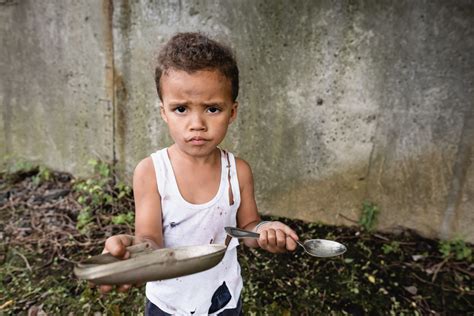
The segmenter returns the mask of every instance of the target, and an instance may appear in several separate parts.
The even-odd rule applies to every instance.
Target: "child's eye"
[[[183,106],[179,106],[175,108],[174,111],[174,112],[179,113],[181,114],[186,112],[186,108]]]
[[[212,107],[208,107],[207,111],[210,113],[217,113],[221,111],[218,107],[216,107],[210,106]]]

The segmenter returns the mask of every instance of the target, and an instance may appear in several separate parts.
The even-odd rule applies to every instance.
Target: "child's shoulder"
[[[146,172],[147,174],[150,170],[154,170],[153,161],[151,157],[152,156],[149,156],[143,159],[136,165],[134,173],[142,173]]]
[[[239,182],[241,186],[247,184],[245,183],[253,182],[253,178],[251,168],[248,162],[245,161],[245,160],[238,157],[235,157],[237,175]]]
[[[135,196],[142,196],[145,194],[150,193],[155,194],[158,190],[155,170],[152,158],[150,157],[146,157],[139,162],[135,168],[133,176],[133,188]]]
[[[142,159],[136,166],[134,171],[134,175],[137,174],[142,175],[140,176],[151,174],[149,173],[154,174],[155,170],[155,166],[153,160],[153,155],[159,155],[161,154],[163,150],[167,150],[167,148],[163,148],[156,151],[150,155]]]
[[[152,158],[149,156],[140,161],[136,166],[133,174],[134,182],[135,184],[136,180],[140,180],[140,182],[146,181],[147,182],[154,182],[155,178],[155,170]]]
[[[243,159],[239,157],[235,156],[235,159],[237,171],[240,169],[245,171],[246,170],[250,170],[251,168],[248,162]]]

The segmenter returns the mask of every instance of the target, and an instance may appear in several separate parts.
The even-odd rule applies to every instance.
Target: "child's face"
[[[230,80],[217,71],[200,71],[190,74],[184,71],[170,69],[161,79],[162,102],[161,111],[162,118],[168,125],[171,136],[181,151],[193,156],[205,156],[211,154],[224,138],[229,125],[236,117],[238,104],[232,101]]]

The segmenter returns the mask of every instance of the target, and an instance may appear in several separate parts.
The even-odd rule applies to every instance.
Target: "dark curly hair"
[[[165,45],[159,52],[157,65],[155,69],[155,82],[159,98],[162,100],[162,94],[160,82],[162,75],[171,69],[182,70],[191,73],[201,70],[217,70],[230,80],[232,89],[232,98],[234,102],[237,99],[239,87],[239,72],[235,58],[230,48],[215,41],[200,33],[176,33]]]

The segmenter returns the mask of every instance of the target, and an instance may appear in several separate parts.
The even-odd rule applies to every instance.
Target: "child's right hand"
[[[126,259],[130,257],[130,253],[126,249],[126,247],[131,246],[134,240],[134,237],[129,235],[116,235],[108,238],[105,243],[105,246],[102,253],[109,253],[115,257],[122,259]],[[106,293],[109,292],[113,289],[114,285],[100,285],[98,290],[102,293]],[[132,285],[130,284],[123,285],[117,286],[117,291],[122,292],[128,291]]]
[[[300,240],[299,239],[295,231],[285,224],[278,221],[270,221],[259,224],[256,228],[256,232],[260,234],[260,236],[257,242],[260,247],[272,253],[282,253],[288,251],[293,251],[297,248],[296,240]]]

